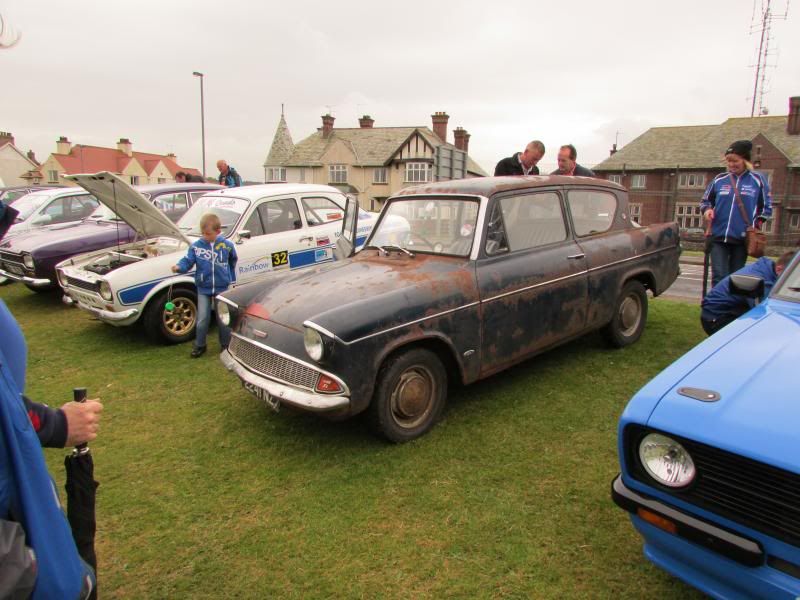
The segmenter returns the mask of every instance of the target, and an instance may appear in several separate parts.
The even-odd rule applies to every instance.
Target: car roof
[[[73,186],[67,187],[58,187],[33,189],[28,195],[56,197],[63,195],[89,194],[88,192],[81,187]]]
[[[424,184],[406,188],[399,191],[394,196],[429,194],[434,195],[441,194],[472,195],[489,197],[499,192],[554,186],[565,186],[588,185],[602,187],[617,190],[626,190],[621,185],[602,179],[588,177],[553,175],[536,175],[532,176],[510,176],[477,178],[471,178]]]
[[[224,188],[215,193],[223,195],[228,195],[251,200],[257,200],[266,196],[274,196],[288,194],[329,193],[344,194],[341,191],[331,186],[311,184],[280,183],[282,184],[263,184],[242,186],[233,188]]]
[[[205,183],[165,183],[163,184],[150,184],[133,186],[137,191],[142,192],[151,193],[173,191],[181,191],[204,190],[211,191],[217,189],[223,189],[223,187],[217,184]]]

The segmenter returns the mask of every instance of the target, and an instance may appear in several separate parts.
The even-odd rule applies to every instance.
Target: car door
[[[298,256],[307,251],[314,251],[314,237],[304,229],[297,201],[294,197],[262,199],[254,208],[247,219],[240,233],[240,242],[237,246],[238,261],[237,270],[237,278],[240,283],[252,280],[265,273],[273,271],[299,267]],[[241,236],[244,231],[249,232],[249,239]]]
[[[333,260],[333,250],[340,232],[344,215],[344,209],[343,204],[345,199],[340,197],[335,198],[320,194],[300,196],[300,204],[308,232],[313,238],[313,245],[316,249],[313,255],[309,252],[306,259],[313,258],[314,264]]]
[[[492,198],[482,254],[477,263],[477,274],[483,315],[481,373],[485,375],[499,370],[545,348],[579,333],[584,330],[587,308],[587,277],[585,256],[570,234],[560,192],[555,190],[527,191]]]

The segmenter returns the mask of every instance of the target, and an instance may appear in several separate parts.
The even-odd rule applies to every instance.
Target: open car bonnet
[[[191,242],[165,214],[123,180],[110,172],[101,172],[94,174],[84,174],[68,175],[64,177],[75,182],[91,193],[103,204],[113,211],[134,230],[140,238],[148,238],[162,236],[174,238],[190,244]]]

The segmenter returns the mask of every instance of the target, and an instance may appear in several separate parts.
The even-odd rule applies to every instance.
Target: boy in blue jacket
[[[206,352],[206,341],[213,299],[216,295],[225,291],[236,278],[235,272],[237,256],[234,244],[221,235],[222,226],[219,217],[213,213],[206,213],[200,219],[201,238],[190,246],[186,255],[171,270],[176,273],[186,273],[195,265],[195,278],[198,302],[198,316],[195,342],[191,354],[191,358],[198,358]],[[218,321],[219,339],[222,349],[227,348],[230,338],[230,329]]]

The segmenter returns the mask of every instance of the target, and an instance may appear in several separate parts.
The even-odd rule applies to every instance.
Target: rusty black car
[[[348,204],[338,245],[344,259],[300,272],[279,274],[221,294],[216,305],[220,319],[233,325],[232,341],[220,358],[249,391],[277,410],[282,404],[339,419],[367,411],[376,431],[394,442],[414,439],[430,430],[443,410],[449,386],[477,381],[588,332],[601,329],[613,346],[622,347],[637,342],[646,324],[648,302],[646,290],[658,296],[677,279],[680,245],[675,222],[642,227],[630,221],[626,190],[617,184],[585,177],[535,176],[471,179],[409,187],[387,201],[377,223],[361,250],[354,254],[358,209],[355,200]]]

